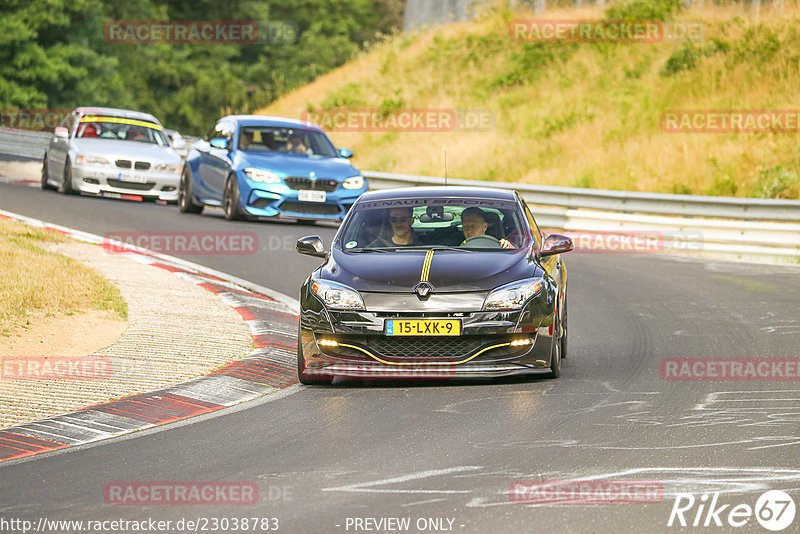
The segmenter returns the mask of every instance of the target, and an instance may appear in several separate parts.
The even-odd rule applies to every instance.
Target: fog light
[[[173,186],[164,186],[163,188],[162,186],[162,191],[167,192],[175,191],[177,187]]]
[[[83,181],[90,184],[99,185],[99,180],[92,178],[83,178]]]
[[[524,339],[519,339],[515,340],[510,343],[510,346],[515,347],[529,345],[533,342],[530,338],[522,338]]]
[[[323,339],[325,338],[318,340],[318,344],[321,346],[328,347],[336,347],[338,346],[338,342],[334,340],[328,339]]]

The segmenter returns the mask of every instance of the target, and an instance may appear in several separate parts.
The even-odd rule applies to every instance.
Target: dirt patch
[[[28,318],[28,325],[15,327],[8,336],[0,336],[0,358],[5,357],[69,357],[86,356],[115,342],[127,330],[128,322],[119,318],[117,314],[111,311],[88,311],[69,315],[44,316]]]

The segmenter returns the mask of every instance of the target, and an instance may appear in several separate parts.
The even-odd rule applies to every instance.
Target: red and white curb
[[[102,237],[0,210],[0,218],[16,220],[45,229],[59,232],[78,240],[99,245],[125,248],[132,259],[167,270],[220,296],[224,302],[236,310],[250,328],[255,347],[250,354],[207,375],[155,391],[130,396],[65,414],[0,430],[0,462],[105,439],[203,414],[258,398],[276,390],[297,383],[296,366],[296,338],[299,304],[289,297],[228,275],[183,260],[118,243],[108,244]]]

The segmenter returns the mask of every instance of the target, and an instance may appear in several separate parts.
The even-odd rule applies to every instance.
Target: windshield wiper
[[[391,252],[395,250],[397,248],[385,248],[367,247],[363,247],[363,248],[351,251],[354,252]]]
[[[456,247],[445,245],[430,245],[432,246],[408,247],[409,248],[427,250],[442,251],[440,250],[453,251],[466,252],[469,250],[464,248]]]

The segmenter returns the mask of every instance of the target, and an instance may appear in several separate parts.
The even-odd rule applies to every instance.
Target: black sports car
[[[319,236],[304,237],[297,242],[297,252],[325,258],[325,263],[315,270],[302,286],[298,349],[298,375],[302,384],[328,384],[336,377],[370,378],[393,377],[405,378],[496,377],[522,373],[545,374],[557,379],[567,347],[567,272],[560,255],[574,248],[569,237],[542,234],[524,200],[516,192],[483,188],[451,187],[417,187],[363,193],[346,217],[327,253]]]

